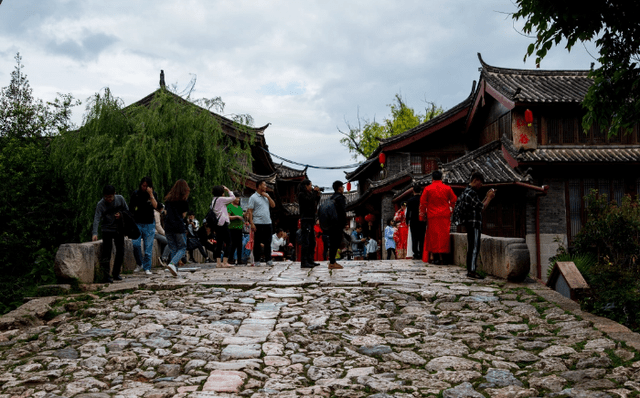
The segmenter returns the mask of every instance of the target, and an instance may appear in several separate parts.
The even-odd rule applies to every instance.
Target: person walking
[[[495,196],[496,189],[490,189],[482,201],[479,198],[478,192],[482,187],[484,183],[484,176],[478,172],[474,172],[471,177],[471,181],[459,197],[454,210],[453,221],[456,224],[461,224],[465,226],[467,234],[467,255],[466,259],[467,265],[467,276],[476,279],[483,279],[485,278],[477,273],[477,259],[480,251],[482,222],[482,212],[489,204]]]
[[[391,260],[391,252],[394,256],[397,260],[396,246],[394,237],[396,232],[394,220],[390,219],[387,226],[384,231],[385,246],[387,254],[387,260]]]
[[[138,189],[132,192],[129,207],[133,213],[134,219],[140,231],[140,237],[132,241],[134,252],[134,256],[137,264],[136,271],[144,270],[145,274],[152,275],[151,269],[152,263],[153,247],[155,232],[155,221],[154,210],[157,206],[157,194],[153,191],[152,179],[149,177],[143,177],[140,182]],[[141,247],[144,240],[144,253]]]
[[[335,181],[332,185],[334,192],[330,198],[334,203],[337,216],[337,219],[334,224],[330,225],[329,231],[329,262],[328,269],[343,269],[343,266],[336,262],[336,255],[341,245],[343,237],[343,228],[346,223],[346,199],[344,195],[343,196],[344,188],[342,181]]]
[[[217,243],[216,250],[214,254],[218,268],[225,268],[234,267],[228,262],[231,245],[231,240],[229,232],[229,226],[230,220],[227,208],[227,205],[231,203],[235,200],[235,196],[233,192],[229,190],[226,186],[217,185],[213,187],[212,191],[213,197],[211,207],[218,218],[218,224],[214,226]],[[221,261],[221,256],[224,250],[224,257]],[[226,193],[229,196],[222,196]]]
[[[456,196],[451,188],[442,182],[442,172],[436,169],[432,174],[432,183],[424,189],[420,199],[420,217],[427,222],[427,228],[425,237],[423,261],[439,265],[443,264],[443,254],[450,253],[450,236],[451,214],[457,200]]]
[[[413,192],[414,194],[411,198],[407,200],[407,218],[406,216],[412,243],[413,259],[422,259],[422,252],[424,244],[426,228],[427,227],[426,222],[420,220],[420,215],[419,210],[422,191],[421,187],[413,186]]]
[[[301,233],[300,237],[301,251],[301,268],[312,268],[320,264],[314,261],[316,244],[315,231],[316,214],[321,194],[319,186],[314,187],[309,179],[305,179],[299,184],[298,189],[297,196],[300,212],[300,225]]]
[[[253,248],[255,264],[259,263],[260,259],[261,251],[264,251],[264,257],[267,265],[272,266],[271,252],[272,224],[270,214],[270,208],[275,207],[275,203],[267,192],[267,185],[265,180],[259,180],[256,185],[256,192],[250,197],[247,212],[248,217],[251,225],[251,229],[254,233],[254,243]]]
[[[243,233],[244,220],[242,207],[240,205],[240,192],[236,191],[234,193],[235,199],[227,205],[227,210],[230,222],[229,227],[230,240],[231,244],[229,251],[228,258],[233,262],[238,265],[242,263]],[[235,254],[235,262],[233,260]]]
[[[120,274],[124,256],[124,233],[121,220],[123,210],[128,210],[127,204],[124,198],[120,195],[115,194],[115,188],[111,185],[106,185],[103,189],[103,198],[97,203],[94,217],[92,235],[92,241],[98,241],[98,227],[102,221],[102,246],[100,260],[100,265],[102,273],[102,282],[111,283],[115,280],[122,280]],[[114,260],[113,273],[110,273],[110,261],[113,246],[115,246],[115,256]]]
[[[169,269],[173,276],[177,277],[177,270],[176,266],[186,254],[186,227],[183,221],[187,214],[189,206],[187,201],[190,193],[190,188],[185,180],[179,179],[173,186],[164,198],[166,214],[165,223],[165,228],[166,236],[170,250],[170,261],[168,265],[161,260],[160,263],[164,266]]]

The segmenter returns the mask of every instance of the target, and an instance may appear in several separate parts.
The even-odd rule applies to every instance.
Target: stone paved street
[[[465,269],[454,266],[436,266],[410,261],[344,262],[345,270],[329,271],[326,265],[307,271],[288,261],[271,267],[204,268],[172,278],[168,272],[154,268],[154,276],[126,275],[126,279],[100,291],[67,297],[40,299],[50,310],[43,325],[0,332],[0,398],[9,397],[351,397],[397,398],[420,397],[634,397],[640,393],[640,338],[619,324],[581,312],[576,304],[535,282],[515,284],[489,277],[481,281],[467,279]]]

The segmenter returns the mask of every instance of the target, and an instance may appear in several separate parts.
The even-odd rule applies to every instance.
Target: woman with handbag
[[[216,264],[218,268],[229,268],[234,266],[228,263],[231,246],[231,240],[229,230],[229,225],[230,221],[229,214],[227,210],[227,205],[235,200],[235,195],[225,186],[217,185],[212,188],[213,197],[211,208],[217,219],[217,223],[214,227],[217,241],[216,251],[214,252],[214,256],[216,259]],[[221,255],[223,251],[224,246],[224,257],[221,264]],[[223,196],[225,192],[230,196]]]

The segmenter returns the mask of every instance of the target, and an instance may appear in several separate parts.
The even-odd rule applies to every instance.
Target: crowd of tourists
[[[274,231],[271,218],[271,209],[275,207],[275,202],[267,192],[267,181],[257,181],[255,192],[249,198],[245,210],[240,206],[241,194],[221,185],[212,187],[212,199],[209,211],[201,223],[189,208],[190,187],[184,179],[178,179],[160,203],[150,177],[143,177],[127,203],[111,184],[103,187],[103,198],[97,203],[93,225],[92,240],[98,240],[98,230],[101,225],[102,247],[100,263],[104,282],[121,280],[125,236],[132,238],[133,254],[137,265],[134,271],[151,275],[154,239],[160,248],[158,262],[176,277],[181,266],[196,262],[193,252],[198,251],[204,263],[215,263],[218,268],[229,268],[238,265],[260,265],[273,266],[273,256],[293,259],[297,256],[290,239],[290,234],[279,228]],[[467,269],[469,277],[480,278],[476,264],[479,251],[482,211],[494,197],[496,190],[490,190],[484,200],[480,200],[477,192],[485,182],[481,173],[474,173],[468,186],[458,198],[442,180],[442,173],[436,170],[432,175],[432,183],[422,190],[414,188],[414,196],[404,203],[387,223],[382,235],[387,259],[413,258],[436,264],[443,264],[443,256],[450,252],[450,222],[465,225],[468,239]],[[347,216],[343,182],[335,181],[332,187],[334,192],[325,205],[320,206],[321,190],[307,179],[299,184],[297,194],[300,216],[296,239],[300,248],[299,259],[301,268],[312,268],[320,265],[319,261],[328,261],[328,269],[343,269],[337,259],[376,260],[382,242],[376,239],[371,227],[365,232],[361,223],[350,227]],[[112,270],[110,265],[113,246],[115,251]]]

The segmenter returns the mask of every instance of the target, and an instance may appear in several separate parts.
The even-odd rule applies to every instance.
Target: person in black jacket
[[[331,226],[329,230],[329,269],[342,269],[343,267],[336,262],[336,254],[342,243],[343,228],[346,223],[346,199],[344,195],[343,196],[344,188],[342,181],[335,181],[332,185],[334,192],[330,199],[334,201],[337,217],[336,223]]]
[[[301,223],[301,232],[300,236],[301,252],[301,268],[312,268],[320,264],[314,261],[315,243],[314,228],[317,209],[321,194],[319,187],[313,186],[310,180],[306,179],[299,183],[297,197],[300,211]]]
[[[413,188],[414,195],[407,201],[407,211],[406,220],[409,225],[412,241],[413,259],[421,259],[424,244],[426,229],[426,222],[420,220],[419,214],[420,200],[423,188],[415,186]]]
[[[129,210],[125,199],[120,195],[115,194],[115,188],[111,185],[106,185],[103,189],[103,198],[97,204],[94,217],[92,241],[98,241],[98,226],[102,221],[102,246],[100,262],[102,273],[102,282],[110,283],[114,280],[122,280],[120,273],[124,255],[124,233],[122,223],[122,210]],[[113,243],[115,246],[115,256],[113,270],[113,280],[110,275],[110,261]]]
[[[140,237],[132,241],[137,268],[134,271],[138,272],[143,270],[147,275],[151,275],[152,257],[155,232],[155,220],[154,211],[157,206],[157,194],[153,189],[152,179],[149,177],[143,177],[141,181],[138,189],[132,192],[129,207],[133,213],[135,221],[140,231]],[[142,242],[144,239],[144,254],[142,251]]]

